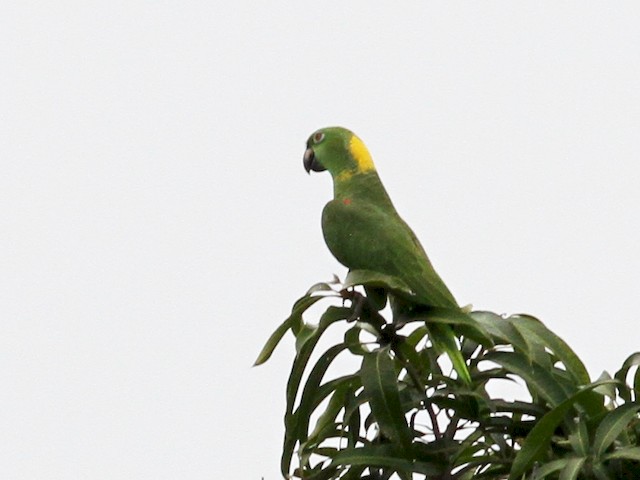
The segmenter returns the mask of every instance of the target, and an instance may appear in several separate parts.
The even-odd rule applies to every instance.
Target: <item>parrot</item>
[[[433,267],[424,249],[413,231],[397,212],[376,170],[371,155],[362,140],[348,129],[340,127],[328,127],[317,130],[308,137],[302,163],[307,173],[327,171],[332,175],[334,198],[326,204],[322,212],[321,225],[326,245],[335,258],[350,270],[366,270],[398,278],[408,286],[412,293],[411,298],[396,298],[389,292],[392,309],[412,308],[406,306],[413,305],[461,310],[453,295]],[[453,331],[449,325],[441,323],[428,323],[428,328],[431,341],[436,349],[447,354],[460,378],[469,384],[470,378],[468,368],[456,343]]]

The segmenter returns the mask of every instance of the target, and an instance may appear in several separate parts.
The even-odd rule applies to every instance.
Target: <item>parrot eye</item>
[[[323,140],[325,136],[324,133],[320,132],[316,132],[313,136],[314,143],[319,143]]]

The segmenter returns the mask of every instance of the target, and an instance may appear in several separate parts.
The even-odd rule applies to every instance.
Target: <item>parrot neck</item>
[[[376,171],[371,170],[361,173],[357,173],[344,180],[339,178],[334,178],[334,198],[341,200],[348,200],[352,199],[365,200],[369,203],[393,207],[392,203]]]

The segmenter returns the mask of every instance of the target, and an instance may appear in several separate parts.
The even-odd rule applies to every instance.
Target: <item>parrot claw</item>
[[[348,288],[341,291],[341,295],[344,300],[350,300],[351,302],[352,314],[347,318],[347,322],[359,321],[371,324],[380,331],[386,323],[384,318],[371,303],[368,297],[365,296],[351,288]]]

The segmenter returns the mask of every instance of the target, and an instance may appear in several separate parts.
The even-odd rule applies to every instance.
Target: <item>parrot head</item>
[[[317,130],[309,137],[303,159],[305,169],[308,173],[312,170],[317,172],[328,170],[334,179],[343,179],[348,178],[355,174],[374,170],[373,162],[365,145],[353,132],[341,127],[328,127]]]

